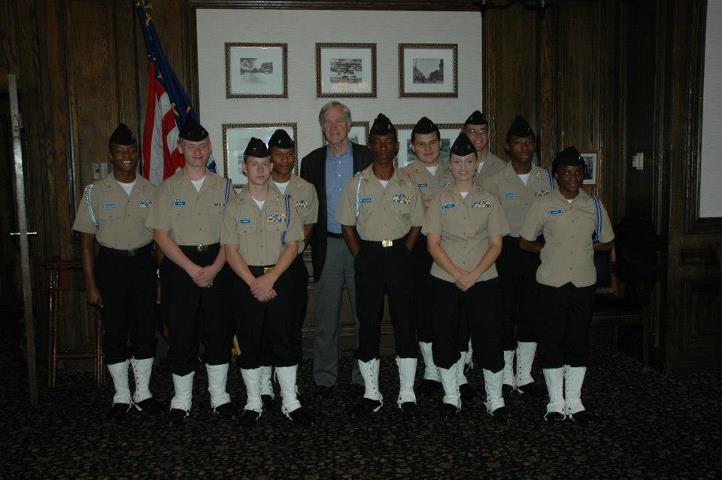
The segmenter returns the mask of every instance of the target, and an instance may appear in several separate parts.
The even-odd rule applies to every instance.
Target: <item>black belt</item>
[[[405,240],[403,236],[401,238],[393,240],[372,241],[360,240],[360,244],[364,247],[379,248],[392,248],[405,247]]]
[[[342,235],[341,233],[327,232],[327,237],[340,239],[344,237]]]
[[[180,249],[184,252],[205,252],[209,250],[220,246],[217,242],[212,244],[187,245],[179,245]]]
[[[143,255],[147,255],[151,250],[152,246],[152,242],[141,247],[134,249],[125,250],[121,250],[103,246],[100,246],[100,251],[107,255],[125,257],[133,257]]]
[[[275,265],[268,265],[266,266],[249,266],[249,269],[253,275],[260,275],[265,274],[271,271],[275,268]]]

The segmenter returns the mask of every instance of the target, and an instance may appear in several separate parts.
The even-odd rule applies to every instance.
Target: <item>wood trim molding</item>
[[[448,0],[441,2],[433,0],[394,0],[368,0],[361,2],[346,0],[279,0],[275,1],[261,0],[186,0],[186,6],[192,9],[201,8],[224,9],[297,9],[312,10],[316,9],[341,10],[345,9],[356,10],[403,10],[412,11],[416,10],[423,11],[475,11],[480,12],[478,2],[466,0]]]

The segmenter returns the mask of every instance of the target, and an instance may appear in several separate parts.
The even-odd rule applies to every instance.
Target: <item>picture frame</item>
[[[596,152],[589,152],[585,153],[580,153],[585,163],[583,181],[583,185],[598,185],[599,171],[598,160],[598,156]]]
[[[226,91],[226,98],[288,98],[287,71],[287,43],[246,43],[226,42],[225,47]]]
[[[399,151],[397,157],[397,167],[401,168],[407,165],[417,158],[411,149],[411,132],[415,124],[400,124],[396,125],[399,144]],[[441,146],[440,161],[448,161],[450,150],[454,141],[463,127],[462,123],[455,123],[453,124],[438,124],[442,144]]]
[[[368,141],[369,129],[369,122],[361,121],[363,122],[353,122],[350,131],[349,129],[348,137],[351,142],[361,145],[367,145]],[[328,145],[322,130],[321,134],[322,140],[322,145]]]
[[[279,128],[285,130],[296,143],[294,172],[298,173],[298,162],[297,123],[293,122],[283,123],[256,123],[242,124],[234,123],[222,125],[223,145],[223,161],[225,176],[231,179],[234,187],[239,187],[247,183],[247,179],[242,170],[243,154],[251,138],[255,136],[267,144],[274,131]]]
[[[317,97],[366,97],[375,98],[377,90],[376,85],[377,74],[376,63],[376,44],[346,43],[316,43],[316,75]]]
[[[399,47],[399,85],[400,97],[458,97],[458,44],[411,44],[401,43]]]

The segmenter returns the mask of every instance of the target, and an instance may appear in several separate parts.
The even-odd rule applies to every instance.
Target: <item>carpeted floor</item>
[[[338,386],[334,401],[321,401],[313,397],[311,362],[305,362],[300,369],[300,388],[317,421],[310,428],[297,428],[276,412],[264,415],[256,429],[242,432],[235,424],[219,422],[210,412],[204,371],[196,375],[193,411],[184,429],[169,428],[164,417],[148,418],[135,413],[121,423],[104,420],[113,393],[109,384],[98,390],[90,373],[59,372],[57,386],[53,391],[41,386],[41,402],[38,408],[29,408],[24,368],[15,335],[0,335],[0,398],[0,478],[306,478],[416,478],[617,478],[722,478],[722,390],[715,374],[700,374],[683,378],[666,376],[654,371],[643,372],[638,361],[603,347],[594,347],[583,395],[586,407],[595,414],[596,423],[583,427],[570,424],[552,429],[543,423],[544,400],[514,396],[510,403],[515,419],[508,425],[498,425],[486,414],[480,399],[465,405],[458,422],[444,423],[439,416],[440,395],[419,401],[420,418],[404,423],[394,402],[398,382],[393,358],[382,358],[382,389],[387,403],[379,414],[365,419],[350,419],[345,412],[358,395],[348,383]],[[156,370],[153,385],[157,398],[169,400],[172,386],[167,366],[160,365]],[[245,400],[239,371],[234,367],[229,383],[233,400],[242,406]],[[339,368],[349,376],[351,357],[344,357]],[[481,390],[480,373],[474,370],[469,380]]]

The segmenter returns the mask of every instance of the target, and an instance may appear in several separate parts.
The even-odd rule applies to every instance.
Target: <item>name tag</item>
[[[442,204],[441,207],[442,210],[453,208],[455,207],[455,204],[451,202],[449,202]]]
[[[283,214],[273,213],[275,214],[270,214],[266,217],[266,221],[269,223],[273,223],[284,222],[286,221],[286,216],[287,215]]]
[[[359,202],[362,204],[366,204],[371,203],[372,200],[371,197],[364,197],[359,200]]]
[[[405,204],[410,204],[410,198],[406,195],[402,193],[397,193],[399,194],[395,194],[392,198],[393,203]]]
[[[547,214],[552,215],[558,215],[563,213],[563,210],[559,209],[553,209],[547,211]]]
[[[139,203],[139,207],[142,208],[147,208],[153,203],[149,200],[144,200]]]
[[[428,184],[426,183],[419,183],[418,186],[420,188],[427,188],[428,186]]]
[[[172,206],[176,208],[181,207],[185,207],[186,205],[186,201],[180,199],[176,199],[173,203]]]
[[[249,218],[242,218],[238,220],[238,224],[251,224],[252,222],[253,221]]]
[[[104,209],[113,209],[117,208],[117,204],[115,203],[106,203],[101,207]]]
[[[505,192],[504,191],[503,196],[508,199],[512,199],[516,197],[516,193],[514,192]]]
[[[220,202],[218,203],[214,203],[213,206],[218,207],[223,207],[227,204],[224,202]]]
[[[471,207],[474,208],[490,208],[491,206],[491,202],[484,200],[480,201],[476,201],[472,203]]]

